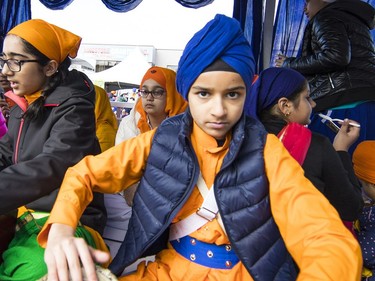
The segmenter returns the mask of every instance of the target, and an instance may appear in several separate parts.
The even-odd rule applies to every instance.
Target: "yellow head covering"
[[[370,183],[375,184],[375,140],[370,141],[364,141],[359,144],[355,150],[353,154],[353,165],[355,173],[357,177]]]
[[[31,19],[20,24],[10,30],[7,34],[17,35],[28,42],[51,60],[55,60],[59,63],[65,60],[68,56],[72,58],[76,57],[82,38],[66,30],[54,25],[40,19]]]
[[[187,103],[181,95],[177,92],[175,80],[176,80],[176,74],[173,70],[166,68],[154,66],[147,70],[142,80],[140,88],[146,80],[151,79],[155,80],[158,83],[165,89],[166,93],[166,101],[165,112],[167,116],[171,117],[180,113],[184,112],[187,106]],[[135,110],[140,113],[141,117],[138,122],[137,126],[140,130],[142,134],[143,133],[150,130],[147,120],[147,115],[143,108],[142,99],[139,99],[135,106]]]

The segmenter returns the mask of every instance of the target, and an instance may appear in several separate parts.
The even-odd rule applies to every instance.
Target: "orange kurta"
[[[296,161],[291,157],[276,137],[268,135],[264,153],[266,170],[270,185],[271,210],[289,251],[300,268],[299,280],[336,280],[344,275],[347,280],[359,280],[361,269],[361,255],[358,243],[351,234],[343,225],[336,211],[303,175],[303,171]],[[92,198],[92,191],[111,193],[120,191],[122,186],[129,186],[140,179],[149,152],[154,130],[124,142],[100,155],[87,157],[77,165],[69,169],[49,220],[38,238],[41,245],[45,246],[50,224],[56,222],[76,226],[82,212]],[[121,278],[121,280],[199,280],[253,280],[242,264],[238,264],[231,270],[212,269],[198,265],[180,256],[171,247],[158,254],[155,262],[140,266],[135,274]],[[223,147],[218,147],[215,140],[203,132],[195,125],[192,136],[192,143],[197,156],[202,174],[207,186],[211,186],[227,151],[230,137],[228,137]],[[213,220],[191,235],[202,241],[220,244],[228,244],[228,239],[221,229],[218,223]],[[175,221],[184,218],[196,210],[201,204],[203,200],[196,187],[188,201],[176,217]]]

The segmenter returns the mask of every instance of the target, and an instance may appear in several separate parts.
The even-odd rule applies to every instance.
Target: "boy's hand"
[[[88,246],[84,239],[74,237],[74,230],[71,226],[56,223],[52,225],[49,233],[47,245],[44,258],[48,269],[48,281],[66,281],[70,280],[75,281],[83,281],[82,271],[84,269],[88,280],[98,281],[94,262],[103,263],[109,260],[109,254],[92,248]]]

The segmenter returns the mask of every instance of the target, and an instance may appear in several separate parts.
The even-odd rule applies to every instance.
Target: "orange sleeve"
[[[360,280],[362,261],[359,243],[343,224],[336,210],[331,206],[329,202],[312,184],[309,180],[305,178],[303,169],[289,154],[278,139],[272,135],[268,135],[264,153],[266,171],[270,184],[270,198],[272,214],[288,249],[300,269],[298,280],[341,280],[345,275],[345,280]]]
[[[87,206],[93,199],[93,192],[112,193],[116,193],[139,181],[143,173],[150,150],[152,140],[155,130],[153,130],[123,142],[96,156],[88,156],[84,158],[76,165],[68,169],[66,173],[58,195],[48,220],[38,236],[38,241],[40,245],[44,247],[47,241],[49,229],[52,223],[59,223],[69,225],[75,228],[83,212]]]

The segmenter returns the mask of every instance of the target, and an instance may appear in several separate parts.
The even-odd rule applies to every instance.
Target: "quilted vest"
[[[227,233],[233,248],[240,259],[250,273],[254,280],[266,281],[271,280],[295,280],[297,275],[296,266],[287,250],[272,216],[270,206],[268,181],[265,173],[263,152],[267,133],[261,124],[254,120],[244,116],[233,129],[233,135],[229,150],[225,157],[220,171],[217,175],[214,184],[217,203]],[[186,113],[168,119],[159,126],[155,134],[144,174],[134,199],[133,211],[125,239],[109,268],[117,275],[121,274],[124,268],[142,256],[156,253],[166,248],[170,223],[188,199],[197,181],[200,170],[197,160],[189,139],[191,133],[192,121],[190,114]],[[235,202],[230,198],[236,198]]]

